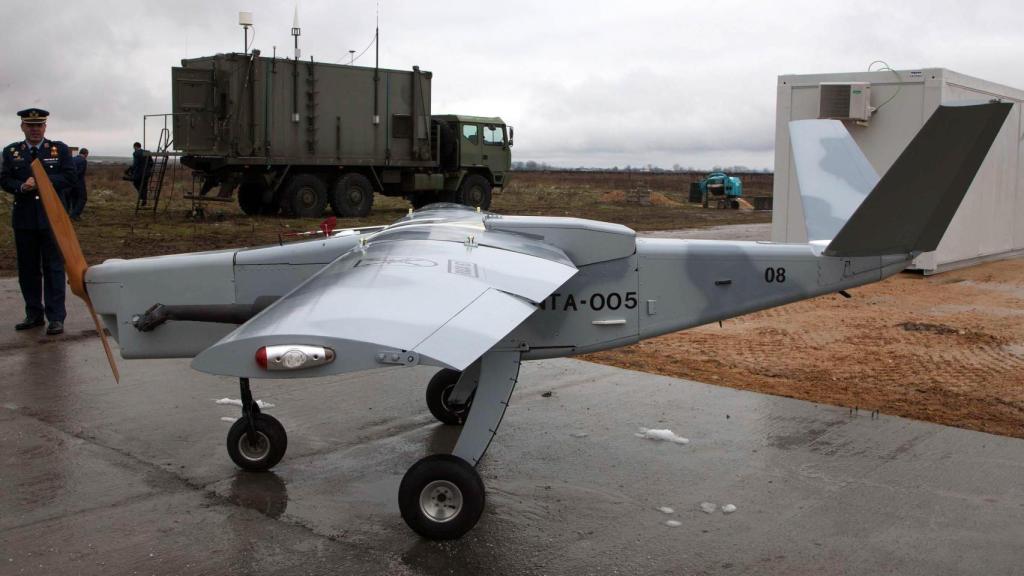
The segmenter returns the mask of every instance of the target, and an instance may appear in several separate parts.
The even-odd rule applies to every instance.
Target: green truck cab
[[[219,186],[219,196],[226,199],[237,193],[239,206],[246,214],[285,214],[300,217],[319,217],[328,206],[339,217],[361,217],[371,212],[374,194],[406,197],[416,208],[437,201],[456,202],[488,209],[494,192],[506,184],[511,163],[512,130],[501,118],[431,114],[432,73],[415,68],[405,71],[263,57],[255,51],[182,60],[182,66],[172,68],[172,93],[174,148],[202,183],[201,197]]]
[[[413,206],[418,207],[434,202],[454,202],[486,209],[490,206],[493,189],[504,186],[511,163],[512,129],[503,122],[501,118],[458,115],[436,115],[431,118],[440,139],[438,147],[439,167],[444,176],[441,186],[428,186],[424,189],[414,191],[410,197]]]

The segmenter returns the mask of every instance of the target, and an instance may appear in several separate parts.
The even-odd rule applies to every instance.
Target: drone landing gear
[[[441,369],[430,381],[426,390],[426,404],[431,413],[441,422],[448,425],[460,425],[464,424],[471,407],[474,393],[479,382],[480,370],[480,365],[478,361],[462,372],[450,369]]]
[[[463,393],[467,412],[470,400],[474,408],[469,412],[452,454],[431,455],[420,460],[406,472],[399,489],[399,507],[403,518],[414,531],[427,538],[437,540],[458,538],[474,527],[483,512],[485,501],[484,485],[475,467],[486,451],[498,428],[517,380],[520,364],[519,351],[505,352],[489,352],[471,366],[453,383],[454,377],[444,371],[435,376],[428,387],[449,388],[449,401]],[[445,422],[432,407],[431,411],[440,421]],[[443,398],[445,394],[438,392],[434,398]],[[434,384],[439,378],[448,384]],[[428,391],[428,407],[433,397]]]
[[[263,414],[251,394],[248,378],[240,378],[240,386],[242,406],[242,417],[235,421],[229,431],[227,438],[227,450],[233,462],[242,469],[253,471],[267,471],[280,461],[287,449],[287,435],[283,426],[277,419],[267,414]]]

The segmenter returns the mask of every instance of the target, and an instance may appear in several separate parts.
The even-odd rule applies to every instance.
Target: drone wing
[[[426,362],[462,370],[494,346],[537,309],[537,305],[578,271],[562,250],[542,241],[466,225],[433,225],[428,222],[399,227],[342,256],[282,298],[193,359],[193,368],[209,373],[253,378],[314,377],[398,364]],[[256,361],[256,353],[265,346],[320,346],[334,351],[334,360],[327,364],[290,371],[266,371]]]

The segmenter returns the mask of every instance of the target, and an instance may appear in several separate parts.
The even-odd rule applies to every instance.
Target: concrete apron
[[[238,397],[237,382],[190,371],[186,360],[121,361],[122,384],[114,385],[82,305],[70,298],[66,335],[55,338],[12,331],[23,312],[15,280],[0,280],[0,346],[0,507],[0,574],[263,573],[530,574],[793,573],[1008,574],[1020,571],[1024,529],[1024,441],[730,389],[568,360],[526,363],[502,427],[479,469],[487,487],[487,508],[478,526],[459,542],[435,543],[421,540],[400,520],[396,489],[405,470],[422,456],[450,450],[458,431],[434,422],[422,399],[430,368],[398,369],[308,381],[254,381],[254,395],[276,406],[266,409],[284,423],[289,433],[289,452],[272,473],[255,474],[238,471],[225,454],[225,436],[239,409],[215,400]],[[639,428],[669,429],[691,441],[685,445],[636,437]]]

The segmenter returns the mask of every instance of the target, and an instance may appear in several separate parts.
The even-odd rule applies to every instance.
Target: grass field
[[[205,219],[191,218],[192,203],[181,196],[191,193],[192,181],[188,170],[178,171],[173,191],[165,190],[156,211],[135,212],[135,193],[130,182],[120,180],[124,165],[94,164],[89,167],[89,199],[83,218],[75,225],[88,262],[97,263],[109,258],[128,258],[242,246],[265,245],[289,240],[288,234],[317,229],[320,219],[293,219],[247,216],[233,203],[207,203]],[[571,216],[622,223],[639,231],[699,227],[733,223],[770,222],[770,212],[757,212],[705,209],[687,202],[689,183],[701,175],[682,173],[515,172],[504,190],[494,196],[492,211],[504,214]],[[339,219],[337,227],[352,227],[391,223],[405,215],[410,207],[405,199],[376,195],[373,212],[363,219]],[[10,215],[13,196],[4,192],[0,201],[0,276],[11,276],[17,274]],[[771,174],[754,174],[744,177],[745,194],[756,196],[771,195]],[[627,202],[627,192],[637,188],[651,190],[650,206]]]

